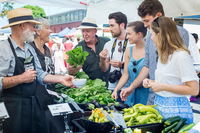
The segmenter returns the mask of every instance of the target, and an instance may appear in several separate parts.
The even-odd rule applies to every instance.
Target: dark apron
[[[41,108],[43,108],[43,110],[45,110],[46,119],[48,131],[48,133],[64,133],[65,129],[64,120],[63,116],[52,116],[52,115],[47,107],[47,105],[53,104],[57,104],[53,101],[54,98],[55,97],[49,94],[48,93],[44,85],[39,85],[41,89],[37,89],[36,94],[37,98],[39,101]],[[34,42],[29,44],[31,44],[31,45],[35,50],[37,54],[37,56],[40,62],[42,69],[47,72],[54,75],[55,74],[54,70],[54,66],[52,61],[51,58],[50,50],[44,45],[45,54],[41,53],[37,48]],[[48,84],[47,87],[47,89],[55,91],[55,85],[53,84]],[[49,58],[51,61],[51,63],[47,63],[45,58]]]
[[[9,114],[10,118],[6,119],[4,123],[3,124],[3,133],[46,133],[46,127],[44,111],[42,111],[37,100],[35,95],[38,88],[37,86],[37,82],[35,79],[33,82],[29,83],[23,83],[14,87],[6,89],[3,89],[1,99],[4,101]],[[9,40],[10,46],[15,57],[15,61],[16,63],[14,72],[13,76],[22,74],[25,71],[24,64],[25,59],[17,56],[14,49],[9,37],[8,42]],[[33,60],[29,63],[33,65],[34,69],[35,67],[34,58]]]

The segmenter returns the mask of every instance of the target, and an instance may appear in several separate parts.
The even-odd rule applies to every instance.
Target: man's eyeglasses
[[[137,62],[135,60],[133,63],[133,66],[136,66],[137,64]],[[133,72],[136,73],[137,71],[137,69],[135,68],[133,68]]]
[[[121,54],[122,50],[122,43],[121,40],[118,44],[119,48],[118,47],[118,52],[120,52]]]

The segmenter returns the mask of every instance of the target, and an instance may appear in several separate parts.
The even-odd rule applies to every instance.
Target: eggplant
[[[128,105],[123,103],[119,103],[119,105],[114,105],[114,106],[117,110],[121,111],[125,108],[129,108],[129,106]]]
[[[96,108],[100,108],[101,106],[95,99],[94,101],[93,99],[92,104],[94,104]]]

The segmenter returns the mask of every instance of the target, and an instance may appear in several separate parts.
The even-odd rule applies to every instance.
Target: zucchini
[[[175,126],[179,123],[177,122],[176,122],[171,125],[165,128],[163,131],[165,133],[169,132],[169,131],[175,127],[177,127]]]
[[[176,128],[175,126],[172,130],[172,132],[176,133],[174,132],[178,132],[179,129],[183,127],[186,121],[186,119],[184,118],[180,120],[176,126]]]
[[[194,126],[196,125],[194,123],[190,123],[192,124],[186,125],[179,130],[178,133],[182,133],[186,131],[188,131]]]
[[[171,117],[167,119],[164,123],[164,125],[168,125],[167,126],[174,124],[173,123],[181,120],[180,116],[174,116],[176,117]]]

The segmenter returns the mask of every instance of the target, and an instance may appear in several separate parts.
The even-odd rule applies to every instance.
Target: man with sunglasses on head
[[[146,38],[145,51],[145,57],[144,66],[137,77],[133,82],[130,87],[125,90],[122,91],[120,95],[122,100],[124,100],[125,101],[130,94],[131,94],[133,90],[142,84],[143,80],[149,76],[149,79],[154,80],[155,80],[155,71],[157,63],[157,55],[156,48],[152,40],[151,39],[151,35],[152,34],[148,33]],[[140,5],[138,8],[138,14],[141,18],[146,28],[147,27],[149,29],[152,22],[157,18],[165,15],[164,12],[162,4],[157,0],[144,0]],[[191,34],[186,30],[183,28],[179,26],[177,26],[177,27],[186,47],[189,49],[193,59],[195,65],[196,63],[199,64],[200,62],[200,56],[197,49],[193,48],[196,47],[194,43],[195,43],[194,39],[193,39]],[[154,94],[151,90],[150,92],[147,105],[148,104],[153,104],[154,96]],[[197,64],[196,69],[199,70],[199,65],[198,66]]]
[[[111,13],[108,18],[109,20],[110,30],[113,37],[113,39],[105,44],[104,48],[99,55],[100,55],[100,67],[104,72],[109,71],[108,81],[109,81],[108,89],[113,91],[117,84],[122,74],[124,65],[124,53],[126,48],[129,44],[128,39],[126,39],[126,33],[127,19],[126,15],[121,12],[113,12],[115,13]]]

